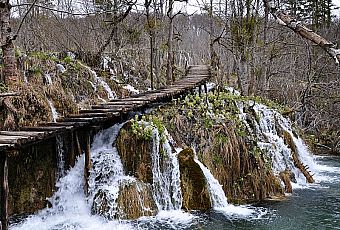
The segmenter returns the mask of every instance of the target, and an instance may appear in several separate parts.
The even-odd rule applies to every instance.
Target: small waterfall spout
[[[226,195],[225,194],[221,185],[218,181],[212,174],[209,170],[209,169],[204,166],[196,157],[195,161],[200,167],[206,179],[210,196],[212,204],[213,209],[222,213],[228,216],[236,215],[239,216],[249,216],[253,214],[256,214],[256,210],[250,208],[245,206],[235,206],[231,204],[228,204]]]
[[[115,92],[112,91],[110,87],[107,83],[107,82],[97,75],[98,74],[89,67],[79,62],[82,66],[86,68],[91,74],[94,80],[94,84],[92,83],[94,89],[97,89],[97,84],[101,85],[107,93],[108,99],[112,99],[116,98],[116,96]]]
[[[52,113],[52,121],[55,122],[56,122],[56,120],[59,116],[59,114],[54,106],[52,101],[49,99],[47,100]]]
[[[229,205],[225,196],[225,194],[222,187],[219,183],[214,177],[208,169],[196,158],[195,161],[200,167],[204,174],[207,182],[210,195],[212,203],[213,208],[215,208],[215,209],[227,207]]]

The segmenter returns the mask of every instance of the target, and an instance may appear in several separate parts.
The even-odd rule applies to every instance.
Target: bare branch
[[[35,0],[31,5],[27,11],[26,12],[20,23],[20,24],[15,35],[14,34],[14,39],[17,37],[27,16],[29,13],[33,8],[37,2],[39,0]]]
[[[334,58],[336,63],[339,65],[340,61],[340,49],[336,49],[337,45],[327,40],[310,29],[301,24],[301,23],[284,12],[278,9],[272,4],[271,0],[263,0],[265,6],[270,12],[277,21],[280,24],[289,28],[304,38],[309,40],[320,47],[325,51],[332,57]]]
[[[113,13],[115,11],[102,11],[98,12],[80,13],[75,13],[63,10],[55,9],[44,5],[36,4],[24,3],[22,4],[12,5],[13,9],[15,7],[27,6],[31,6],[44,9],[49,10],[53,12],[62,13],[74,16],[87,16],[101,14],[109,13]]]

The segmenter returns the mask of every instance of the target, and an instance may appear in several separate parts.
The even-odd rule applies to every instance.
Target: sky
[[[210,0],[188,0],[188,4],[177,2],[176,3],[177,7],[174,8],[181,9],[187,9],[183,11],[187,11],[188,13],[199,12],[199,9],[196,7],[194,6],[199,2],[201,5],[203,1],[204,2],[210,2]],[[336,6],[334,7],[339,7],[339,9],[333,12],[336,16],[340,18],[340,4],[340,0],[332,0],[332,3]]]
[[[333,4],[337,6],[338,7],[340,7],[340,0],[333,0]],[[333,13],[336,14],[339,18],[340,16],[340,9],[338,9],[337,12]]]

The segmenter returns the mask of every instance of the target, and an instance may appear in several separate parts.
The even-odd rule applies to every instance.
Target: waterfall
[[[77,63],[79,63],[90,72],[94,80],[94,84],[92,83],[93,88],[96,89],[97,89],[97,84],[101,85],[107,93],[108,99],[112,99],[116,98],[116,96],[115,92],[113,92],[105,80],[104,80],[100,77],[96,75],[98,74],[89,67],[85,65],[80,62]]]
[[[247,206],[235,206],[231,204],[228,204],[227,199],[223,190],[222,186],[218,181],[212,174],[207,167],[205,167],[195,156],[195,161],[200,167],[205,177],[207,184],[212,204],[213,209],[222,213],[229,216],[233,215],[242,216],[248,216],[254,214],[259,215],[263,215],[263,213],[255,213],[259,210],[256,210]]]
[[[66,72],[66,68],[61,64],[56,64],[56,69],[61,73],[62,73]]]
[[[48,199],[52,207],[43,209],[37,213],[26,218],[22,223],[14,224],[10,228],[14,230],[36,230],[37,228],[40,230],[49,230],[53,229],[57,230],[72,229],[98,229],[109,230],[113,229],[122,230],[129,230],[134,229],[131,223],[123,223],[116,220],[109,221],[91,213],[91,197],[87,198],[84,194],[84,154],[77,159],[75,166],[68,171],[66,175],[60,178],[56,184],[57,190],[53,196]],[[91,151],[94,155],[95,158],[102,149],[108,153],[109,149],[109,143],[114,140],[120,126],[116,125],[111,128],[103,132],[96,136]],[[113,172],[119,175],[123,174],[119,161],[113,157],[111,160],[115,161],[113,165],[105,164],[103,166],[106,170],[102,171],[108,176]],[[91,190],[101,186],[104,187],[104,184],[100,184],[96,186],[92,185],[96,178],[92,178]],[[104,154],[102,158],[103,162],[107,161],[111,154]],[[116,169],[106,168],[108,166],[117,167]]]
[[[214,177],[211,173],[208,168],[207,168],[196,158],[195,157],[195,162],[199,165],[206,179],[212,203],[213,208],[220,208],[227,207],[228,205],[227,198],[226,198],[222,187],[219,183],[218,180],[214,178]]]
[[[302,139],[294,135],[291,121],[283,117],[280,113],[273,109],[271,109],[264,105],[252,101],[238,103],[237,106],[240,112],[240,119],[246,126],[248,130],[257,140],[257,146],[264,151],[271,162],[272,169],[277,175],[284,170],[289,170],[293,172],[297,181],[296,186],[306,186],[306,179],[299,169],[295,167],[292,155],[292,149],[286,144],[283,136],[283,132],[288,133],[291,139],[292,139],[297,150],[299,160],[308,165],[312,170],[315,169],[315,164],[312,156]],[[255,113],[255,117],[248,119],[250,115],[244,112],[247,106],[251,107]]]
[[[49,99],[47,99],[49,106],[51,110],[52,116],[52,121],[55,122],[56,122],[56,120],[59,116],[59,115],[56,109],[53,104],[53,102]]]
[[[179,210],[182,205],[182,197],[180,187],[180,176],[179,165],[177,157],[177,152],[172,150],[170,143],[171,143],[172,139],[166,130],[164,134],[165,138],[164,142],[161,146],[163,149],[164,154],[169,160],[163,160],[163,166],[161,163],[162,159],[160,148],[160,134],[157,128],[154,128],[152,132],[153,139],[152,156],[153,187],[153,192],[156,204],[157,204],[158,210]]]
[[[43,75],[45,80],[45,81],[47,85],[51,85],[52,83],[52,79],[50,75],[51,74],[45,74]]]
[[[131,183],[135,180],[133,177],[127,176],[125,175],[122,162],[116,148],[111,145],[115,140],[122,125],[116,125],[106,130],[105,130],[96,137],[92,145],[91,152],[91,157],[93,165],[92,169],[90,173],[89,183],[91,198],[90,200],[93,200],[94,205],[97,206],[104,200],[99,196],[95,197],[96,194],[101,193],[105,193],[107,197],[106,196],[107,208],[107,212],[103,215],[109,219],[114,219],[119,211],[117,201],[119,193],[119,189],[120,185]]]

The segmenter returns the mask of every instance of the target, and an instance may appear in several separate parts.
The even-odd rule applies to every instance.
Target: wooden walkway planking
[[[114,99],[106,103],[91,106],[91,109],[86,109],[80,110],[78,114],[71,114],[66,117],[60,118],[55,122],[46,122],[33,127],[24,127],[19,130],[21,131],[0,131],[0,152],[3,152],[7,150],[15,149],[47,139],[69,130],[84,128],[100,124],[110,120],[119,119],[123,114],[149,107],[161,102],[168,102],[175,98],[177,98],[206,83],[210,77],[210,70],[208,66],[190,66],[185,77],[176,81],[171,85],[157,90],[144,92],[144,93],[134,95],[128,98]]]

